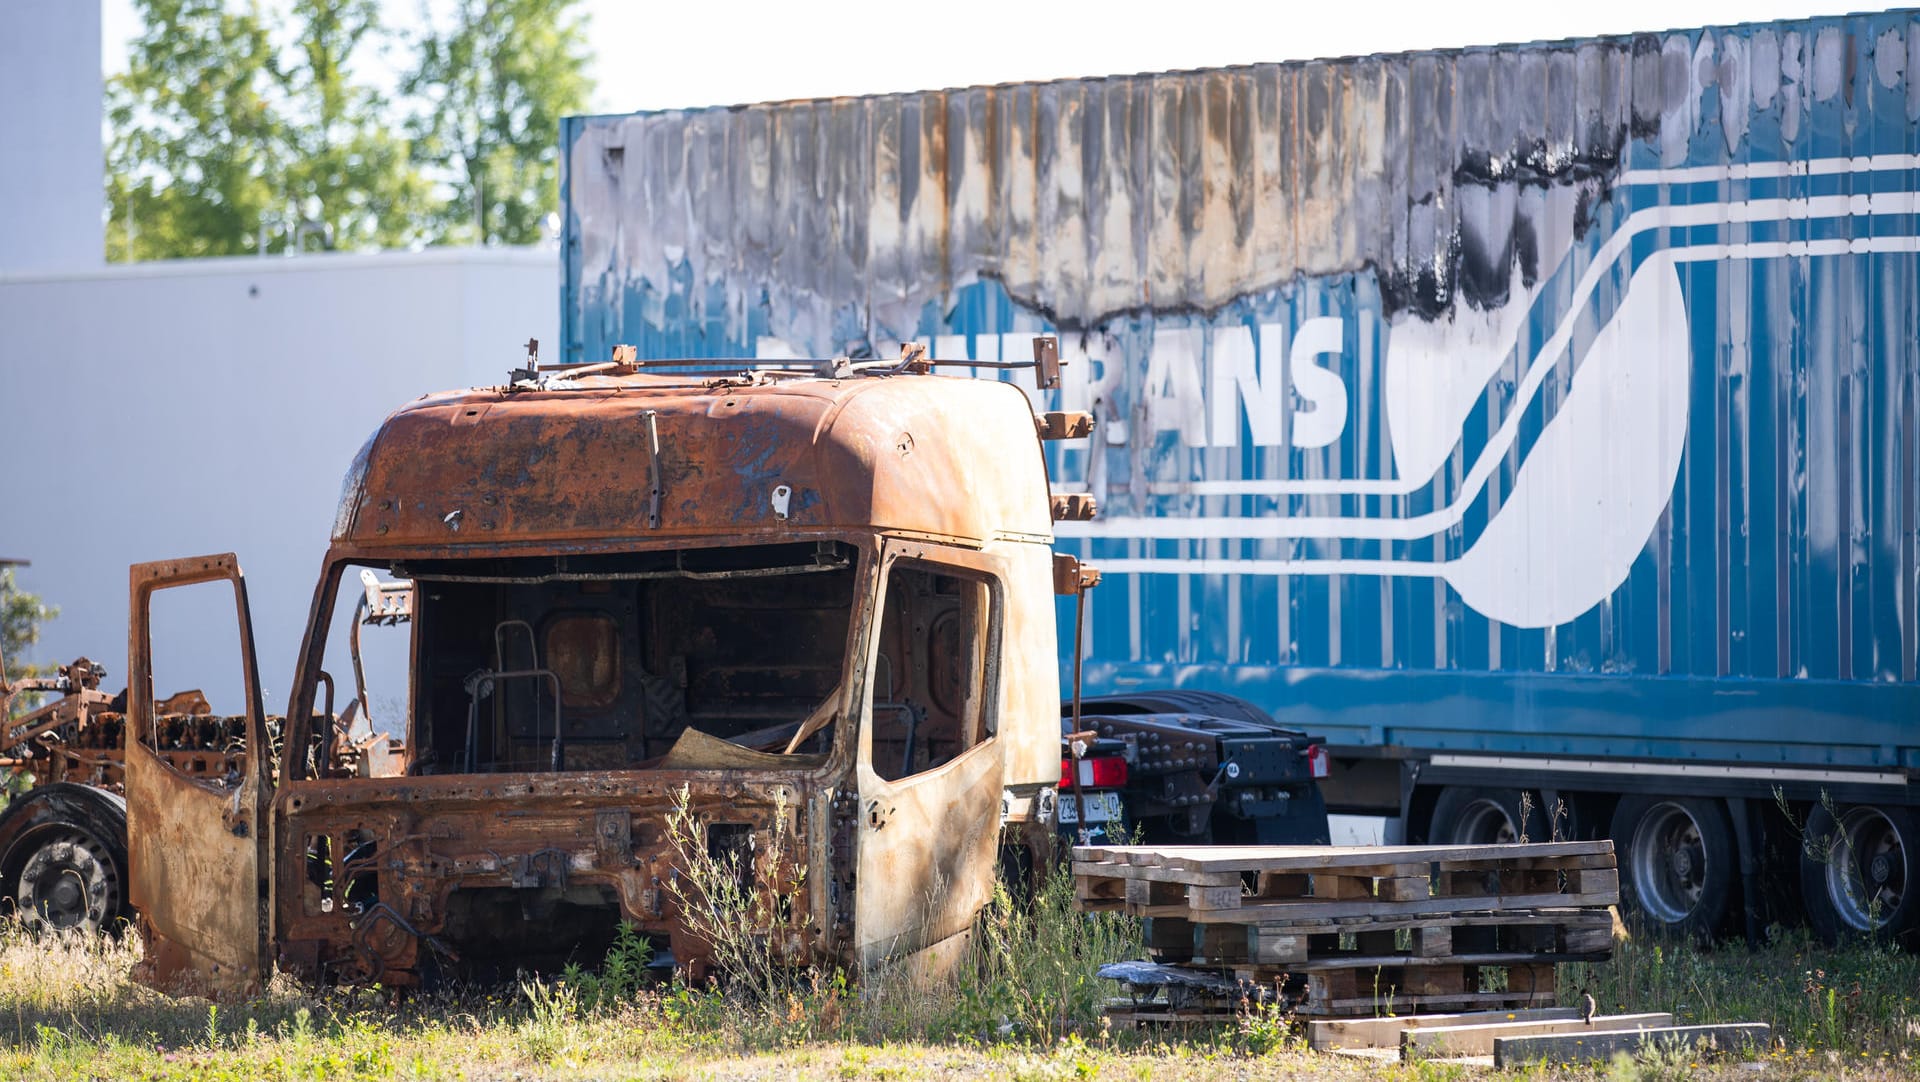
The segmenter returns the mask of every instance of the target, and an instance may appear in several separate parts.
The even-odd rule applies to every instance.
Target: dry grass
[[[1074,915],[1064,878],[1028,906],[999,899],[983,923],[966,978],[929,991],[883,980],[860,993],[838,978],[807,975],[751,1002],[737,995],[681,987],[645,988],[625,976],[576,973],[560,981],[397,999],[373,991],[312,993],[279,980],[258,1000],[233,1009],[161,997],[129,981],[138,946],[121,939],[31,936],[11,925],[0,927],[0,1079],[394,1079],[915,1078],[963,1075],[1011,1079],[1162,1078],[1446,1079],[1472,1076],[1445,1063],[1387,1067],[1308,1053],[1279,1023],[1265,1019],[1179,1034],[1110,1033],[1099,1021],[1100,987],[1091,972],[1101,960],[1137,951],[1137,931],[1123,918]],[[1786,1042],[1768,1053],[1759,1069],[1651,1057],[1601,1068],[1515,1075],[1528,1078],[1915,1078],[1920,1036],[1913,997],[1920,994],[1920,959],[1868,948],[1835,952],[1790,936],[1762,951],[1673,949],[1631,942],[1611,965],[1568,969],[1568,991],[1592,989],[1606,1010],[1672,1010],[1689,1021],[1768,1020]]]

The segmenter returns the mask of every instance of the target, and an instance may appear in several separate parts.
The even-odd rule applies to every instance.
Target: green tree
[[[371,50],[381,38],[376,0],[299,0],[294,9],[303,20],[292,63],[280,78],[290,122],[283,127],[287,156],[284,186],[301,221],[318,227],[328,245],[345,248],[401,246],[422,239],[422,222],[428,206],[429,184],[412,164],[406,141],[392,135],[387,122],[388,102],[373,89],[350,81],[348,69],[354,57]]]
[[[280,76],[276,55],[257,5],[232,12],[223,0],[137,0],[145,30],[131,45],[127,71],[108,80],[107,92],[112,134],[107,157],[110,216],[108,258],[126,260],[227,255],[255,250],[261,226],[283,200],[277,184],[282,168],[281,120],[274,101]]]
[[[584,109],[590,89],[585,20],[576,0],[456,0],[447,19],[423,8],[427,29],[418,41],[419,63],[401,85],[418,106],[410,126],[415,160],[427,166],[450,194],[433,214],[433,239],[438,242],[526,244],[540,240],[540,221],[558,206],[558,123],[561,116]]]
[[[0,663],[4,663],[4,671],[0,671],[0,680],[15,681],[52,672],[52,666],[36,667],[26,664],[24,658],[26,650],[38,641],[40,624],[58,615],[58,609],[44,604],[40,597],[19,591],[11,567],[0,567]],[[23,710],[28,704],[16,701],[15,710]]]
[[[375,0],[294,0],[288,47],[279,47],[257,0],[236,6],[228,0],[136,0],[145,29],[130,49],[128,71],[109,81],[109,259],[134,259],[211,256],[329,246],[345,248],[406,244],[421,239],[430,190],[391,120],[391,104],[352,76],[353,66],[384,43]]]

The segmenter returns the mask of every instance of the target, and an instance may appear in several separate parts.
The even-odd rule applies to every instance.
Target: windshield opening
[[[608,555],[519,557],[395,563],[390,574],[413,585],[407,774],[811,766],[830,750],[853,605],[856,549],[838,542],[823,542]]]

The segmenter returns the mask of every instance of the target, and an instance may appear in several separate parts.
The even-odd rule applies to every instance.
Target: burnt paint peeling
[[[1895,79],[1907,68],[1914,35],[1895,28],[1863,40],[1828,20],[1477,49],[574,119],[563,129],[567,282],[563,295],[569,354],[693,325],[710,353],[751,352],[763,336],[816,355],[881,348],[923,332],[923,313],[951,305],[956,288],[997,280],[1017,304],[1070,331],[1142,314],[1216,313],[1238,298],[1281,287],[1298,278],[1372,271],[1388,317],[1449,318],[1458,299],[1483,310],[1505,303],[1513,266],[1531,283],[1561,200],[1516,198],[1517,188],[1558,189],[1575,202],[1580,232],[1630,152],[1663,167],[1684,162],[1695,139],[1718,136],[1735,156],[1755,123],[1794,143],[1811,102],[1851,93],[1858,64]],[[1920,115],[1920,97],[1908,95],[1909,119]]]

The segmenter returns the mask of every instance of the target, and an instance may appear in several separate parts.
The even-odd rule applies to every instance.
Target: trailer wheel
[[[1801,858],[1802,896],[1814,931],[1830,944],[1849,937],[1875,936],[1908,946],[1920,939],[1920,891],[1916,891],[1914,861],[1920,840],[1920,823],[1912,809],[1858,804],[1838,809],[1838,813],[1817,805],[1809,815]]]
[[[1672,936],[1710,938],[1725,921],[1737,871],[1730,825],[1720,804],[1705,799],[1631,795],[1621,798],[1613,816],[1611,834],[1614,841],[1623,904],[1640,915],[1648,930]]]
[[[27,927],[38,930],[79,928],[93,933],[112,928],[125,916],[126,827],[124,799],[105,791],[68,783],[56,783],[32,791],[16,800],[0,818],[0,894]]]
[[[1546,841],[1537,796],[1513,789],[1446,786],[1435,801],[1427,837],[1431,844],[1483,845]]]

